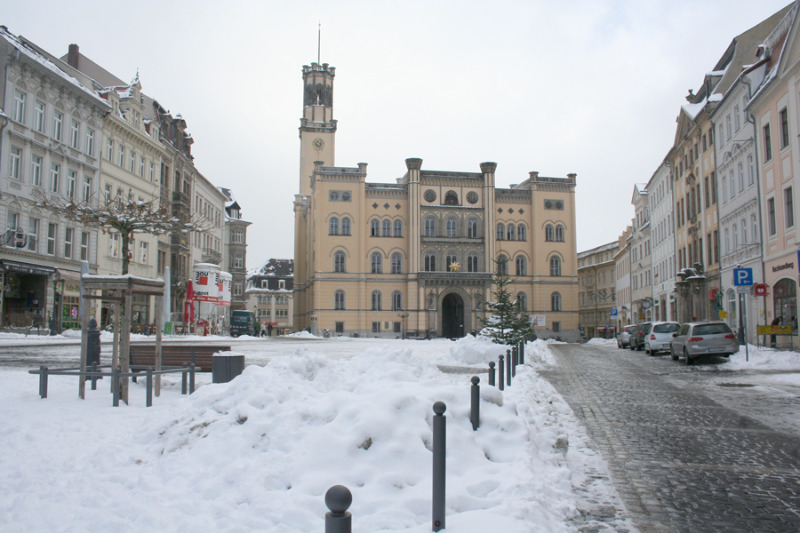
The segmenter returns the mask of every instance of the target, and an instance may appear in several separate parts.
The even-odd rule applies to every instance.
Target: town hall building
[[[295,196],[294,327],[332,335],[423,338],[438,337],[458,338],[481,329],[483,320],[491,313],[486,302],[495,300],[493,278],[498,268],[512,279],[511,290],[518,306],[535,320],[535,331],[542,338],[578,339],[578,290],[575,211],[576,174],[546,178],[533,171],[520,184],[505,188],[495,188],[496,162],[476,163],[474,172],[424,170],[422,158],[406,158],[406,174],[392,183],[368,183],[366,162],[349,168],[335,166],[335,137],[338,123],[333,117],[333,85],[336,69],[326,63],[303,66],[304,93],[300,135],[301,155],[299,193]]]

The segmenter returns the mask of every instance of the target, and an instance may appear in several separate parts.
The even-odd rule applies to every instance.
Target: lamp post
[[[52,313],[49,325],[50,335],[55,335],[58,333],[59,325],[60,306],[58,301],[59,297],[57,291],[60,275],[58,271],[53,272],[53,300]]]
[[[398,315],[402,320],[402,324],[401,339],[405,339],[406,323],[406,319],[409,315],[410,314],[406,311],[401,309],[398,313]]]

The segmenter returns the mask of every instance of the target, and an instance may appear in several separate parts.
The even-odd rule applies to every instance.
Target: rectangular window
[[[109,255],[114,258],[120,258],[120,233],[110,233],[109,236]]]
[[[119,166],[124,168],[124,164],[125,150],[124,146],[120,143],[118,150],[118,164]]]
[[[241,282],[237,282],[234,284],[233,291],[233,295],[236,296],[241,296],[243,293],[243,283]]]
[[[336,323],[335,321],[335,332],[338,334],[340,334],[344,332],[344,322],[337,321]]]
[[[241,256],[236,256],[234,259],[234,268],[240,269],[244,268],[244,258]]]
[[[56,246],[57,232],[58,228],[56,223],[48,223],[47,249],[47,255],[55,255],[56,251]]]
[[[379,322],[372,322],[372,332],[375,333],[380,333],[381,329],[381,323]]]
[[[80,260],[85,261],[89,260],[89,232],[82,232],[81,235]]]
[[[84,176],[83,188],[82,201],[88,203],[92,195],[92,178],[88,176]]]
[[[33,218],[29,218],[28,241],[27,246],[28,250],[36,252],[38,249],[38,243],[39,225],[40,223],[39,219]]]
[[[763,127],[763,137],[764,147],[765,161],[770,161],[772,158],[772,151],[771,142],[770,125],[768,124]]]
[[[11,145],[10,151],[9,168],[9,174],[11,178],[19,180],[22,176],[21,169],[22,153],[22,149]]]
[[[767,199],[767,204],[768,234],[771,235],[776,235],[776,223],[775,202],[774,198]]]
[[[719,234],[717,230],[713,231],[713,263],[719,263]]]
[[[143,178],[144,177],[145,167],[145,158],[142,156],[140,156],[139,169],[139,176]]]
[[[32,156],[31,171],[32,171],[31,180],[32,185],[36,187],[41,187],[42,164],[43,162],[42,157],[35,155]]]
[[[149,164],[149,180],[150,182],[154,182],[155,172],[155,166],[154,162],[151,161]]]
[[[555,332],[560,332],[560,322],[556,321],[552,323],[552,331]]]
[[[147,242],[141,241],[140,244],[140,253],[139,258],[141,263],[146,264],[148,263],[148,251],[149,247]]]
[[[113,157],[113,153],[114,143],[113,139],[109,138],[107,140],[106,154],[106,158],[108,161],[112,161]]]
[[[63,114],[58,111],[54,111],[53,120],[53,138],[60,142],[62,140],[63,118]]]
[[[790,228],[794,226],[793,199],[793,187],[789,187],[784,190],[784,199],[785,217],[786,227]]]
[[[14,90],[14,120],[20,123],[25,123],[25,114],[26,94],[18,90]]]
[[[73,241],[74,229],[72,228],[65,228],[64,252],[64,258],[72,258]]]
[[[788,112],[786,108],[784,108],[780,111],[781,131],[781,149],[788,147],[789,143],[789,129]]]
[[[60,165],[56,163],[51,163],[51,173],[50,186],[50,190],[54,192],[59,192],[60,169]]]
[[[704,186],[705,206],[706,208],[710,208],[710,199],[709,178],[705,176],[704,181]]]
[[[104,189],[104,194],[105,202],[106,204],[110,204],[112,200],[112,187],[110,184],[106,183]]]
[[[7,230],[17,230],[19,225],[19,214],[11,211],[9,211],[7,215]]]
[[[34,122],[33,127],[36,131],[40,133],[44,133],[45,123],[45,115],[46,107],[45,103],[37,100],[35,103],[34,112]]]
[[[90,156],[94,156],[94,130],[87,128],[86,137],[86,154]]]
[[[136,156],[136,152],[132,150],[131,149],[129,156],[129,172],[134,173],[135,168]]]
[[[71,122],[70,131],[70,146],[77,150],[80,148],[79,140],[80,132],[80,126],[79,122],[73,119]]]
[[[68,170],[68,175],[66,195],[68,199],[74,199],[75,195],[75,190],[77,178],[77,172],[72,169]]]

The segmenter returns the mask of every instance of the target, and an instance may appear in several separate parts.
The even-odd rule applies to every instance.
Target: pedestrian
[[[267,336],[270,337],[272,336],[272,331],[273,327],[271,323],[268,323],[267,326]]]
[[[777,338],[773,331],[773,333],[771,336],[771,346],[772,348],[776,348],[777,344]],[[776,316],[771,323],[772,326],[776,326],[781,324],[782,321],[780,316]]]

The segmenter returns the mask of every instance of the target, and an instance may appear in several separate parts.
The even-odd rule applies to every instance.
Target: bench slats
[[[197,371],[212,372],[212,358],[213,354],[224,351],[230,351],[232,347],[221,345],[162,345],[163,366],[181,366],[185,363],[189,364],[194,363]],[[155,366],[155,345],[130,345],[130,365]]]

